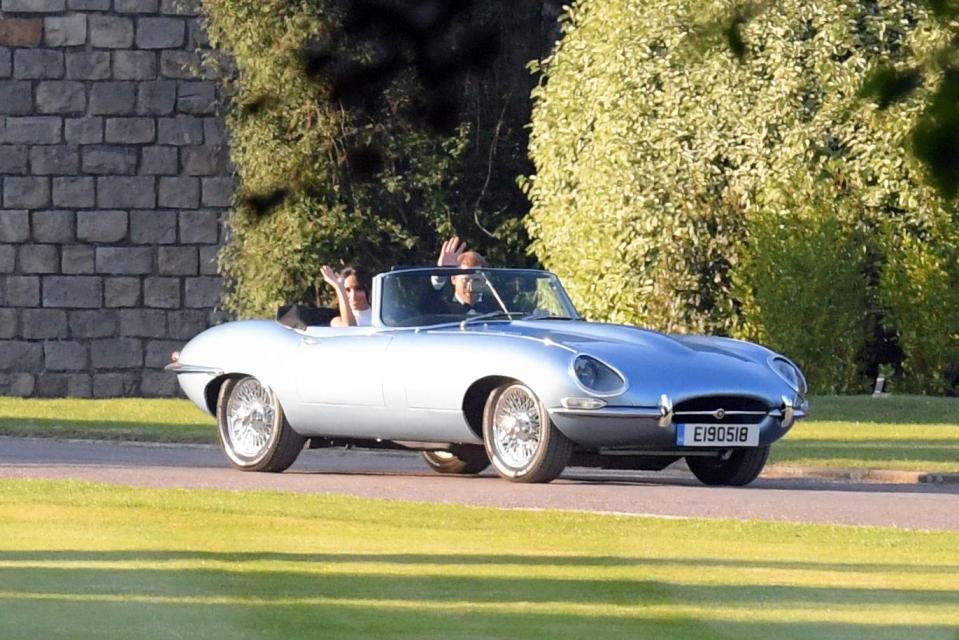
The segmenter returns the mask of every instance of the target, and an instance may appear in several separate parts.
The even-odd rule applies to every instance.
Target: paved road
[[[489,472],[477,477],[440,476],[430,471],[416,454],[400,452],[374,452],[331,450],[304,451],[295,465],[283,474],[241,473],[230,468],[218,447],[139,445],[0,437],[0,478],[69,478],[146,487],[214,488],[232,490],[274,490],[311,493],[337,493],[379,498],[454,503],[511,508],[562,509],[678,517],[722,518],[888,526],[904,528],[959,531],[959,485],[893,485],[831,482],[802,479],[761,479],[746,488],[709,488],[699,485],[688,473],[673,471],[654,473],[570,469],[550,485],[522,485],[505,482]]]

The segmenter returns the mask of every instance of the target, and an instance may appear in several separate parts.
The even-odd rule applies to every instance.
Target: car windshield
[[[396,327],[414,327],[456,322],[469,322],[502,319],[569,319],[579,317],[556,276],[542,271],[519,269],[446,269],[437,268],[396,271],[382,275],[380,314],[382,325]]]

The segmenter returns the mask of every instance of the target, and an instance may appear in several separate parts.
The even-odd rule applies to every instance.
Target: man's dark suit
[[[484,296],[473,304],[467,304],[459,302],[455,297],[447,298],[444,297],[442,301],[448,314],[453,315],[464,315],[483,314],[502,310],[495,300],[490,300],[490,296]]]

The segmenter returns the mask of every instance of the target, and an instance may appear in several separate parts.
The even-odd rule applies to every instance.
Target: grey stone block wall
[[[162,371],[171,352],[221,317],[218,307],[223,288],[214,266],[234,185],[218,109],[218,85],[198,67],[198,50],[204,46],[198,0],[0,0],[0,395],[108,397],[113,396],[165,396],[177,394],[175,379]]]

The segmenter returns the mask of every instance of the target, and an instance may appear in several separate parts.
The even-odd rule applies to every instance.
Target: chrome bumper
[[[566,408],[564,407],[551,409],[549,413],[564,416],[587,416],[601,418],[626,419],[633,418],[655,420],[659,427],[668,428],[672,426],[677,415],[673,410],[672,402],[667,395],[663,394],[657,407],[606,407],[595,409]],[[790,428],[795,421],[806,417],[807,401],[796,402],[783,396],[781,407],[767,412],[761,411],[726,411],[722,415],[754,415],[758,418],[772,417],[780,420],[783,428]],[[713,416],[713,412],[684,412],[683,416],[699,413]]]
[[[206,374],[214,376],[222,375],[225,371],[216,368],[185,364],[179,362],[175,362],[165,366],[164,369],[178,375],[181,374]]]
[[[661,415],[659,409],[653,408],[631,407],[606,407],[598,409],[584,409],[556,408],[551,410],[550,413],[561,415],[574,415],[596,417],[619,418],[631,418],[658,419]]]

